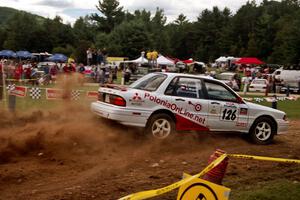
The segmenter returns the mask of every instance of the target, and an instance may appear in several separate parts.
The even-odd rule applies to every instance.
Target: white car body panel
[[[234,91],[224,84],[217,80],[212,80],[202,76],[168,73],[155,73],[149,74],[135,82],[132,86],[137,85],[148,77],[153,76],[158,74],[162,75],[166,75],[166,79],[162,83],[157,90],[152,92],[138,89],[128,88],[123,89],[115,88],[100,87],[98,92],[117,95],[124,98],[126,102],[126,107],[122,107],[99,101],[91,103],[91,109],[96,115],[117,121],[122,124],[127,125],[141,127],[146,127],[147,122],[152,114],[157,111],[164,110],[168,111],[174,114],[177,130],[184,130],[213,131],[228,131],[248,133],[254,121],[261,116],[270,116],[276,121],[278,128],[278,132],[285,132],[289,123],[284,119],[285,113],[281,111],[256,104],[248,102],[230,102],[199,98],[194,98],[166,95],[165,92],[170,83],[174,78],[178,77],[196,80],[209,81],[220,85],[232,93],[239,97]],[[183,90],[181,85],[178,90],[188,91],[192,87],[183,88]]]

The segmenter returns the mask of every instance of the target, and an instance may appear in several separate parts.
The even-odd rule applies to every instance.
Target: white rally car
[[[99,88],[99,94],[98,101],[91,103],[91,110],[99,116],[117,121],[122,124],[131,126],[144,127],[147,132],[158,138],[165,138],[175,131],[184,130],[235,132],[239,132],[248,134],[252,141],[258,144],[270,144],[275,134],[287,131],[288,123],[284,112],[245,101],[228,86],[220,81],[200,76],[183,74],[167,73],[151,73],[138,80],[128,87],[113,85],[106,85]]]

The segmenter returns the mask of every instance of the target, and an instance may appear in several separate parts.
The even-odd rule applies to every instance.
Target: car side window
[[[201,85],[201,81],[200,79],[185,77],[178,77],[173,79],[167,88],[165,92],[166,95],[176,96],[180,97],[193,98],[203,98],[203,93]]]
[[[154,91],[158,89],[158,88],[167,77],[168,76],[161,74],[157,74],[159,75],[151,76],[151,77],[144,80],[140,82],[136,85],[131,88],[137,89],[149,91]]]
[[[236,102],[236,96],[230,91],[225,87],[220,84],[211,82],[205,81],[206,90],[207,90],[208,97],[210,100],[214,100],[227,101]]]

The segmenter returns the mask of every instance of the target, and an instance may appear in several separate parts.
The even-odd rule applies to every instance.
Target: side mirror
[[[245,103],[243,99],[241,98],[243,97],[238,96],[237,99],[237,103],[242,104],[244,104]]]

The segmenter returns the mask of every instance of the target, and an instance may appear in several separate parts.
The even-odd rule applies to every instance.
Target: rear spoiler
[[[101,84],[100,87],[109,88],[123,91],[127,91],[127,87],[123,85],[109,84]]]

